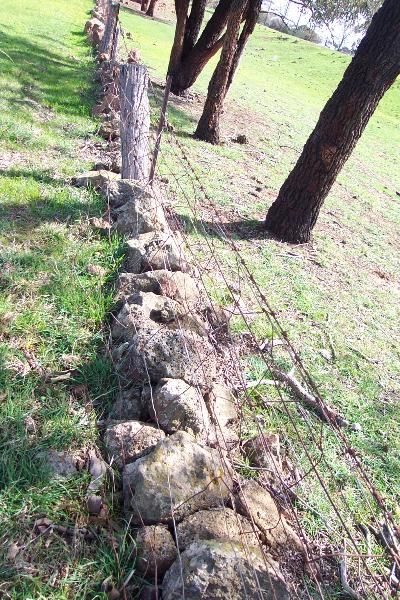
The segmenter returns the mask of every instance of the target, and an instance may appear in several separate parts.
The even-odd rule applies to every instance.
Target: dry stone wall
[[[109,207],[110,229],[126,237],[125,261],[117,282],[117,309],[112,322],[113,356],[121,388],[105,425],[104,455],[109,465],[121,472],[124,508],[135,531],[138,555],[135,567],[137,575],[147,582],[142,591],[142,598],[232,600],[255,598],[283,600],[290,596],[278,561],[282,548],[302,552],[300,541],[271,496],[254,480],[243,480],[231,465],[232,448],[240,452],[239,438],[235,429],[238,414],[235,398],[224,382],[219,367],[219,353],[211,341],[213,325],[205,294],[186,256],[183,239],[170,229],[160,198],[149,185],[122,179],[111,170],[120,160],[114,140],[118,140],[118,102],[115,98],[119,68],[104,56],[99,56],[99,74],[103,95],[93,114],[103,117],[101,132],[110,142],[110,161],[100,169],[75,176],[75,185],[95,188],[103,195]],[[97,47],[104,32],[105,2],[98,0],[92,19],[84,27],[93,46]],[[92,511],[98,510],[101,503],[95,493],[91,495]],[[255,460],[261,460],[254,445]]]

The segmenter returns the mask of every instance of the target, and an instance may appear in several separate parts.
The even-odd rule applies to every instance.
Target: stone
[[[194,441],[191,435],[184,432],[178,432],[160,441],[152,452],[125,467],[123,473],[124,506],[132,511],[132,524],[143,524],[167,523],[172,520],[172,512],[175,519],[181,519],[201,509],[220,506],[228,500],[232,486],[232,471],[228,464],[223,463],[217,450],[204,447]]]
[[[140,235],[135,239],[128,240],[127,245],[125,261],[126,270],[135,273],[140,273],[145,271],[166,269],[172,271],[188,271],[189,267],[183,251],[183,242],[180,236],[174,235],[170,232],[165,231],[163,232],[150,232]]]
[[[180,271],[176,271],[172,272],[165,269],[159,269],[139,274],[131,273],[120,273],[117,284],[117,298],[125,300],[137,292],[151,292],[171,298],[189,308],[194,307],[200,300],[200,292],[197,282],[187,273]]]
[[[161,598],[161,589],[156,586],[151,585],[147,585],[141,589],[140,592],[139,600],[160,600]]]
[[[114,120],[106,120],[102,122],[98,130],[98,134],[106,140],[117,140],[120,136],[120,130],[119,123]]]
[[[278,564],[265,557],[256,549],[247,549],[245,552],[241,546],[232,542],[208,540],[201,540],[191,544],[172,565],[164,577],[162,589],[162,600],[177,600],[184,597],[189,600],[241,600],[245,599],[270,600],[289,600],[288,590],[280,573]]]
[[[96,191],[103,191],[107,186],[110,181],[114,180],[120,176],[110,171],[106,170],[92,170],[75,176],[73,180],[73,184],[77,187],[82,187],[94,189]]]
[[[224,385],[215,383],[208,395],[207,402],[211,415],[220,428],[225,428],[236,421],[238,417],[235,400],[230,390]]]
[[[162,206],[151,193],[142,187],[136,186],[138,191],[134,194],[129,192],[130,199],[113,211],[113,215],[115,219],[114,228],[118,233],[130,236],[137,236],[144,233],[155,232],[161,232],[167,228],[164,212]]]
[[[192,543],[197,540],[230,540],[236,542],[246,548],[249,546],[258,547],[259,541],[255,529],[247,519],[230,508],[218,508],[207,510],[201,510],[188,517],[176,526],[176,537],[179,548],[182,551]]]
[[[50,473],[55,477],[70,477],[78,474],[77,463],[77,457],[73,454],[67,451],[46,450],[39,453],[38,456],[39,458]]]
[[[280,450],[280,444],[279,435],[268,432],[264,432],[246,441],[242,448],[249,459],[251,464],[255,466],[267,470],[262,473],[270,479],[278,477],[279,473],[282,469]]]
[[[217,370],[215,351],[209,342],[204,338],[191,331],[184,330],[154,329],[143,328],[133,337],[130,344],[117,350],[121,357],[117,368],[122,377],[127,381],[146,384],[150,381],[157,384],[161,379],[166,378],[182,379],[192,386],[208,389],[212,385]]]
[[[242,480],[240,488],[234,499],[236,509],[254,523],[261,533],[263,541],[274,550],[279,553],[283,549],[291,549],[302,553],[304,550],[301,542],[298,536],[287,522],[284,516],[279,510],[272,496],[254,480]]]
[[[102,40],[104,33],[105,28],[103,24],[99,25],[95,24],[90,34],[89,33],[89,38],[93,46],[97,48]]]
[[[101,496],[95,495],[96,494],[91,494],[87,499],[87,508],[89,513],[92,514],[96,515],[100,514],[100,512],[103,506],[103,502]]]
[[[97,455],[95,449],[90,449],[88,453],[87,463],[86,465],[89,472],[91,476],[91,481],[88,486],[88,492],[92,493],[97,493],[100,489],[105,481],[107,473],[107,465],[104,460]]]
[[[166,379],[160,381],[154,392],[151,406],[149,406],[149,412],[151,416],[159,425],[164,431],[170,434],[180,430],[189,432],[197,436],[207,437],[210,431],[210,421],[206,405],[199,390],[189,385],[184,381],[180,379]]]
[[[110,206],[114,209],[120,208],[125,204],[131,201],[137,201],[140,203],[146,204],[152,197],[149,191],[142,185],[138,182],[127,179],[111,180],[105,191],[105,194],[109,202]]]
[[[152,525],[141,527],[137,532],[136,537],[136,541],[138,553],[137,569],[145,578],[154,582],[161,581],[165,573],[176,559],[178,554],[173,538],[166,525]]]
[[[129,340],[141,329],[145,327],[155,327],[157,323],[172,329],[186,329],[194,331],[200,335],[206,335],[206,326],[197,315],[187,313],[182,305],[170,298],[158,295],[151,292],[137,292],[128,298],[128,301],[124,304],[116,317],[112,327],[112,335],[114,339],[122,339]]]
[[[117,420],[137,420],[146,421],[149,417],[147,409],[142,400],[142,386],[131,386],[127,388],[119,391],[117,398],[110,413],[110,417]]]
[[[93,30],[96,26],[97,27],[101,29],[104,28],[104,23],[98,18],[94,16],[85,23],[84,29],[84,33],[86,34],[90,34]]]
[[[114,462],[118,468],[122,468],[153,448],[157,442],[165,437],[165,433],[157,427],[138,421],[128,421],[113,425],[106,430],[104,437],[104,441],[109,459],[110,463]]]

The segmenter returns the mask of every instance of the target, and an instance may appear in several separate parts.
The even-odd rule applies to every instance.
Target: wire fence
[[[161,291],[166,284],[159,270],[177,271],[177,265],[196,274],[207,308],[199,314],[199,307],[186,304],[184,313],[177,310],[171,320],[152,326],[153,336],[172,328],[181,333],[187,358],[194,361],[194,370],[206,381],[208,360],[218,362],[220,377],[235,391],[239,417],[235,427],[237,434],[230,439],[229,430],[214,417],[214,436],[205,440],[218,451],[227,474],[234,465],[236,474],[224,477],[220,483],[220,507],[227,506],[227,496],[242,534],[242,542],[251,563],[250,533],[255,535],[269,573],[278,577],[265,538],[260,537],[257,523],[251,519],[251,533],[243,528],[236,498],[246,498],[246,478],[255,479],[278,502],[283,520],[269,527],[269,535],[287,519],[301,543],[299,548],[290,547],[290,542],[282,549],[280,565],[293,598],[333,598],[342,593],[357,599],[390,598],[398,591],[400,574],[399,529],[384,498],[380,495],[351,440],[351,432],[358,430],[359,425],[350,422],[325,400],[285,327],[268,298],[243,247],[234,238],[226,225],[223,211],[208,193],[198,164],[194,164],[185,144],[162,117],[161,127],[152,129],[152,146],[145,151],[150,163],[156,143],[158,159],[152,191],[158,206],[163,208],[174,237],[157,234],[152,260],[141,271],[152,272]],[[159,86],[149,83],[150,115],[155,124],[162,104],[163,93]],[[175,474],[172,463],[169,483],[173,529],[179,547],[179,523],[182,506],[176,504],[171,488]],[[160,428],[150,364],[146,364],[148,392],[156,423]],[[261,340],[253,326],[254,317],[261,318],[268,324],[269,336]],[[258,435],[257,460],[251,461],[243,450],[253,437]],[[200,350],[197,333],[188,326],[188,318],[199,327],[207,341]],[[281,453],[271,442],[271,436],[277,433],[284,449]],[[120,377],[121,393],[132,385],[129,377]],[[224,311],[217,300],[223,294],[229,298],[229,306]],[[125,58],[132,54],[121,27]],[[240,333],[232,334],[230,324],[240,320]],[[132,331],[126,330],[126,336],[140,333],[142,325],[137,324]],[[196,385],[199,397],[205,396],[201,385]],[[341,477],[351,482],[350,486],[341,486]],[[123,328],[125,324],[117,315],[115,322]],[[125,339],[123,332],[113,336],[118,340]],[[205,415],[204,431],[210,427]],[[254,567],[254,579],[260,577]],[[264,598],[260,583],[259,597]],[[111,118],[118,118],[116,110]]]

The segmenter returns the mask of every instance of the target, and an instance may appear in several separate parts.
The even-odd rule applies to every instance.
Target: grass
[[[103,322],[112,304],[112,278],[120,262],[121,248],[119,240],[102,237],[93,232],[89,219],[102,214],[102,201],[96,194],[71,187],[70,176],[88,168],[96,157],[94,144],[96,125],[90,115],[94,99],[93,77],[94,61],[81,31],[92,3],[81,0],[58,0],[56,8],[52,0],[3,0],[0,9],[0,421],[0,593],[1,598],[26,599],[107,598],[99,589],[103,580],[109,576],[117,583],[121,568],[127,568],[127,540],[116,535],[120,545],[115,554],[107,528],[86,514],[85,498],[88,481],[84,472],[75,478],[63,480],[50,477],[39,453],[48,448],[67,450],[84,449],[97,444],[96,409],[102,411],[99,396],[105,401],[111,396],[114,384],[108,359],[103,352]],[[49,537],[37,536],[35,520],[46,516],[56,524],[69,527],[90,525],[97,532],[95,541],[75,544],[55,533]],[[51,377],[70,372],[70,379],[52,383]],[[14,558],[10,553],[15,544],[20,549]],[[97,276],[93,266],[102,267]]]
[[[322,210],[312,243],[294,248],[270,239],[258,226],[295,162],[324,105],[341,78],[350,57],[259,26],[251,38],[228,97],[222,121],[223,144],[217,147],[196,141],[192,137],[215,60],[207,66],[193,88],[194,96],[186,100],[171,98],[168,118],[175,131],[164,139],[159,169],[184,223],[197,258],[210,270],[209,290],[217,301],[228,304],[232,301],[223,279],[233,286],[238,286],[237,265],[228,245],[216,237],[212,225],[222,224],[232,237],[327,402],[338,408],[346,418],[361,425],[361,432],[346,432],[352,446],[359,452],[370,478],[398,518],[398,482],[400,478],[400,423],[398,401],[400,391],[399,274],[400,173],[398,167],[400,96],[400,81],[396,82],[384,97],[353,154],[338,178]],[[297,426],[303,439],[309,440],[309,426],[319,433],[325,458],[319,463],[331,495],[354,533],[355,521],[368,522],[372,516],[360,482],[334,434],[308,414],[305,421],[293,407],[289,416],[271,403],[278,399],[273,389],[266,388],[254,398],[267,429],[280,433],[285,447],[295,457],[301,469],[307,472],[310,463],[293,427]],[[172,23],[147,19],[126,9],[121,16],[154,80],[160,83],[165,75],[173,31]],[[323,535],[334,528],[333,541],[341,546],[343,531],[332,508],[315,477],[306,477],[301,493],[311,509],[302,511],[302,518],[312,535]],[[252,320],[251,329],[260,340],[271,337],[273,329],[266,318],[258,315]],[[244,280],[240,283],[242,304],[250,311],[259,308],[254,293]],[[251,355],[243,358],[249,379],[265,375],[265,367]],[[184,160],[175,140],[180,144],[215,208],[211,210]],[[238,333],[248,330],[241,317],[234,317],[233,328]],[[210,243],[217,254],[224,278],[209,255]],[[243,146],[232,141],[238,133],[245,133],[250,142]],[[308,442],[310,453],[319,462],[319,449]],[[323,354],[333,347],[335,356],[328,360]],[[160,92],[154,86],[155,106]],[[264,400],[271,402],[265,410]]]

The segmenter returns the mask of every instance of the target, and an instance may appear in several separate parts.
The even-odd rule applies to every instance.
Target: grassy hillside
[[[110,303],[111,293],[103,285],[118,263],[118,246],[93,234],[88,218],[102,213],[101,203],[95,195],[70,187],[68,178],[90,165],[95,155],[94,140],[89,141],[97,126],[89,116],[93,100],[93,61],[81,31],[91,2],[80,0],[3,0],[0,6],[0,393],[0,597],[13,599],[106,597],[98,591],[105,574],[116,574],[115,557],[107,537],[99,530],[98,539],[89,544],[60,535],[38,536],[35,520],[45,516],[58,526],[81,527],[90,523],[85,509],[86,475],[64,481],[51,479],[39,454],[47,448],[62,449],[88,447],[97,438],[93,403],[110,389],[110,366],[96,354],[102,338],[102,322]]]
[[[258,226],[298,156],[324,104],[340,80],[349,58],[321,47],[258,26],[248,46],[228,98],[221,125],[226,141],[218,148],[192,139],[213,65],[209,65],[191,91],[193,96],[186,99],[172,98],[168,117],[175,131],[164,139],[160,170],[175,201],[174,207],[186,224],[192,245],[205,266],[210,265],[209,288],[216,298],[230,306],[233,300],[209,255],[207,244],[211,241],[224,268],[224,278],[234,286],[238,284],[236,264],[227,244],[215,237],[215,228],[222,224],[234,240],[327,401],[337,407],[352,422],[360,423],[363,431],[349,434],[350,443],[360,452],[373,482],[396,510],[396,483],[400,475],[400,418],[397,400],[400,392],[399,270],[400,174],[398,159],[400,136],[400,81],[396,82],[384,98],[325,203],[311,245],[289,246],[270,239]],[[322,437],[328,470],[324,470],[330,491],[348,520],[354,524],[353,510],[360,521],[367,520],[368,510],[356,477],[334,436],[325,429]],[[174,26],[125,11],[122,18],[153,78],[160,82],[165,74]],[[317,482],[308,476],[302,488],[310,504],[323,516],[322,520],[307,512],[303,516],[312,533],[325,529],[324,523],[335,523],[336,517]],[[297,443],[292,424],[281,412],[259,409],[267,428],[277,431],[306,472],[307,461],[302,447]],[[255,315],[252,321],[252,330],[261,341],[273,333],[265,316]],[[194,182],[174,140],[178,140],[213,204],[205,201],[198,182]],[[250,312],[259,309],[250,291],[242,281],[241,304]],[[246,364],[248,378],[263,376],[263,366],[249,356]],[[241,317],[234,317],[234,330],[245,333],[246,328]],[[233,141],[238,133],[246,134],[250,143],[241,146]],[[297,414],[298,426],[307,440],[307,428]],[[277,399],[272,388],[265,388],[264,398]]]

